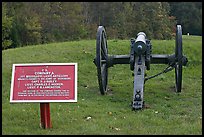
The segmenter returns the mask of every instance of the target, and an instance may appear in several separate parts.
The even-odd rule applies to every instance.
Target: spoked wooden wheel
[[[107,91],[108,75],[108,71],[107,60],[108,56],[107,43],[106,34],[105,30],[103,26],[99,26],[97,31],[96,46],[96,59],[95,61],[97,68],[98,79],[100,91],[103,96]]]
[[[181,25],[177,25],[176,30],[176,40],[175,55],[176,60],[175,71],[175,76],[176,84],[175,82],[176,92],[181,92],[182,82],[182,59],[183,55],[182,50],[182,29]]]

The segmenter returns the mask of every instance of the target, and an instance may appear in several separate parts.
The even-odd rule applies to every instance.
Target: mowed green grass
[[[144,97],[146,108],[139,111],[132,111],[130,104],[131,104],[133,93],[133,79],[132,72],[129,65],[116,65],[108,70],[108,82],[109,94],[102,96],[99,91],[96,67],[92,62],[96,55],[95,40],[86,40],[38,45],[6,50],[2,51],[2,135],[17,134],[27,134],[25,135],[36,134],[38,135],[43,134],[86,134],[84,135],[99,134],[153,134],[202,134],[202,37],[196,36],[183,36],[183,52],[188,58],[188,65],[183,68],[183,85],[181,93],[175,93],[175,77],[174,70],[146,82],[145,86]],[[51,119],[53,127],[50,129],[44,129],[40,128],[40,103],[9,103],[12,71],[12,64],[31,63],[78,63],[78,98],[77,103],[50,103]],[[153,46],[153,50],[152,54],[174,54],[175,48],[175,40],[150,40]],[[130,53],[130,40],[108,40],[108,46],[109,54],[125,55]],[[167,65],[157,65],[151,64],[149,71],[146,71],[148,76],[156,74],[162,71]],[[91,116],[91,120],[86,118]]]

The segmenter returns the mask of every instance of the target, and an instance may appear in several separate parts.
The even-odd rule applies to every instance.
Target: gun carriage
[[[175,71],[175,92],[181,92],[182,86],[182,67],[186,65],[188,61],[186,56],[183,55],[182,48],[182,29],[181,25],[177,25],[176,28],[175,49],[175,53],[170,55],[152,54],[152,45],[150,40],[148,40],[146,34],[143,32],[139,32],[136,37],[130,40],[130,55],[112,55],[108,54],[108,48],[106,32],[104,26],[99,26],[97,30],[96,45],[96,56],[93,61],[97,68],[98,81],[99,85],[100,92],[103,96],[107,93],[108,87],[107,88],[108,82],[108,68],[112,67],[118,64],[130,64],[130,70],[132,70],[134,74],[134,81],[133,98],[131,106],[133,110],[143,109],[144,105],[144,95],[143,97],[144,89],[144,85],[147,80],[151,79],[160,75],[168,72],[174,69]],[[147,77],[145,75],[145,71],[150,69],[150,64],[167,64],[167,67],[161,72],[155,75]]]

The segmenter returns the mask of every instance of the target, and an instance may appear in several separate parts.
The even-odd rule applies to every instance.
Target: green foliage
[[[147,33],[147,35],[153,38],[160,39],[171,39],[172,37],[173,29],[172,29],[175,24],[168,16],[170,8],[169,7],[168,3],[158,2],[150,2],[146,3],[142,2],[114,2],[110,3],[102,2],[99,3],[97,2],[93,3],[90,3],[89,6],[88,10],[90,14],[90,19],[89,23],[97,23],[98,25],[102,25],[106,27],[108,32],[113,35],[109,36],[114,39],[118,38],[121,39],[133,37],[140,31],[143,31]]]
[[[12,48],[34,44],[68,41],[70,40],[91,39],[95,39],[97,27],[102,24],[106,29],[109,39],[129,39],[136,36],[139,31],[144,31],[150,39],[172,39],[175,34],[175,27],[179,22],[183,27],[183,33],[201,34],[202,26],[202,8],[201,3],[192,2],[188,3],[182,2],[178,3],[170,2],[4,2],[2,6],[2,49]]]
[[[181,24],[183,27],[183,33],[185,34],[189,33],[193,35],[202,35],[202,2],[170,2],[171,12],[170,12],[172,16],[175,16],[178,24]]]
[[[8,16],[8,9],[6,7],[6,3],[3,2],[2,5],[2,49],[6,49],[12,44],[12,40],[10,39],[10,35],[12,27],[12,24],[13,18]]]
[[[35,16],[28,16],[30,17],[26,18],[25,27],[27,31],[27,40],[28,42],[26,43],[31,44],[37,44],[41,42],[40,39],[41,41],[41,34],[40,32],[42,28],[40,23],[39,22],[39,17],[34,15]]]
[[[156,2],[147,3],[136,3],[135,8],[135,12],[139,12],[139,14],[134,14],[137,15],[134,20],[137,20],[138,24],[138,27],[135,28],[139,28],[138,31],[146,31],[148,37],[149,36],[150,38],[159,39],[171,39],[173,31],[172,30],[172,26],[175,26],[174,22],[172,22],[169,18],[168,14],[169,12],[168,3]]]

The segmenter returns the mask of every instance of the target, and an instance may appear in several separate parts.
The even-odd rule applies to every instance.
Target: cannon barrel
[[[146,34],[143,32],[139,32],[137,35],[137,37],[134,44],[133,49],[135,53],[135,54],[139,55],[144,54],[144,53],[146,50]]]

